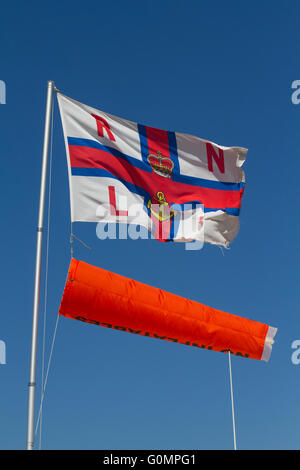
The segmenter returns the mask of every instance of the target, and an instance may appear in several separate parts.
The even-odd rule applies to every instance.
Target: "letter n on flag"
[[[58,99],[65,140],[68,165],[71,208],[71,221],[135,224],[147,228],[158,241],[189,241],[198,240],[227,247],[235,237],[239,228],[239,216],[245,181],[244,173],[242,167],[248,150],[241,147],[225,147],[194,136],[155,128],[130,121],[90,107],[58,93]]]

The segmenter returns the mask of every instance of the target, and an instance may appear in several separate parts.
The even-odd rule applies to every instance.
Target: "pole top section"
[[[48,88],[50,88],[57,92],[59,92],[59,91],[56,87],[54,81],[50,80],[48,82]]]

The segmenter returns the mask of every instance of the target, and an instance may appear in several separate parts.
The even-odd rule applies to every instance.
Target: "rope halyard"
[[[70,236],[70,252],[71,260],[74,256],[74,239],[81,243],[84,247],[90,250],[93,249],[85,243],[73,233],[72,223],[71,221]]]
[[[72,223],[71,221],[70,228],[70,254],[71,260],[74,256],[74,252],[73,241],[74,235],[72,229],[73,231],[72,227]]]
[[[229,369],[230,384],[231,398],[232,417],[233,431],[234,450],[237,450],[236,441],[236,432],[235,421],[234,404],[233,389],[232,378],[231,359],[231,353],[229,349],[228,351]]]
[[[52,358],[53,352],[56,336],[59,318],[60,315],[57,315],[56,323],[55,327],[51,346],[50,351],[49,359],[43,389],[42,387],[41,402],[37,419],[35,434],[37,434],[38,427],[41,419],[43,404],[46,388],[49,372]]]
[[[90,250],[93,249],[86,244],[74,234],[72,232],[72,237],[73,237],[78,241],[86,248]]]

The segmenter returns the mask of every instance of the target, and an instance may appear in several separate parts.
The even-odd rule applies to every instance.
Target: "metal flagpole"
[[[34,446],[34,425],[35,411],[36,371],[37,340],[38,332],[39,303],[42,253],[43,225],[44,217],[45,195],[47,179],[47,171],[49,143],[52,103],[53,99],[54,81],[48,81],[47,90],[46,115],[45,117],[44,140],[43,149],[41,178],[40,195],[39,210],[37,232],[36,254],[35,275],[33,307],[32,332],[31,354],[30,371],[30,377],[28,385],[28,416],[27,439],[27,450],[33,450]]]

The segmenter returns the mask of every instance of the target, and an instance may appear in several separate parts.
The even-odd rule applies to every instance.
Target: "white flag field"
[[[93,108],[58,93],[58,101],[62,122],[66,148],[69,177],[71,222],[101,222],[105,224],[127,223],[135,236],[142,235],[139,227],[145,227],[152,237],[160,241],[177,241],[184,242],[197,240],[227,247],[233,240],[239,231],[239,216],[246,178],[242,169],[248,150],[242,147],[227,147],[190,135],[159,129],[127,120]]]

